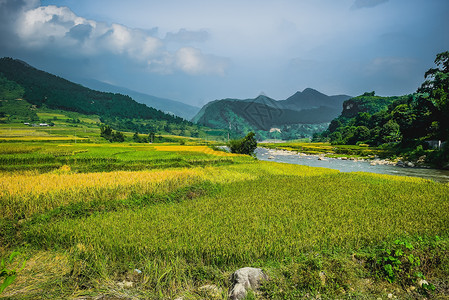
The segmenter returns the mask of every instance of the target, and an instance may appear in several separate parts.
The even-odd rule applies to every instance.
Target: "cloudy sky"
[[[226,98],[251,98],[263,93],[276,99],[283,99],[309,86],[327,94],[344,94],[355,95],[374,90],[381,95],[398,95],[414,92],[423,80],[423,73],[431,67],[437,53],[449,50],[449,0],[443,0],[188,0],[0,0],[0,56],[7,56],[21,59],[40,69],[68,78],[91,78],[138,91],[199,106],[211,100]]]

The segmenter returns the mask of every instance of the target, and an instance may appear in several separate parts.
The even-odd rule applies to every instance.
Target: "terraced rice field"
[[[435,296],[447,297],[449,272],[449,185],[421,179],[362,173],[340,173],[335,170],[257,161],[250,157],[229,154],[202,146],[165,145],[57,144],[33,143],[18,145],[3,143],[0,147],[0,158],[3,170],[0,175],[0,253],[3,258],[17,250],[28,260],[17,278],[1,295],[11,299],[106,297],[142,299],[226,299],[230,283],[229,276],[235,269],[246,266],[259,267],[269,274],[270,279],[254,297],[258,299],[339,298],[387,298],[389,293],[402,299]],[[214,284],[218,291],[212,295],[201,287]],[[423,277],[432,285],[427,289],[418,286],[418,282]]]

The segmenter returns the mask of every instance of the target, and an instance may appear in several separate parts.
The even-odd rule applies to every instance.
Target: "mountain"
[[[169,114],[173,114],[177,116],[181,117],[187,120],[190,120],[199,112],[200,108],[186,104],[182,102],[169,99],[161,98],[143,93],[138,92],[125,88],[112,85],[99,81],[92,79],[78,78],[73,80],[89,88],[101,91],[107,92],[118,93],[129,96],[138,102],[157,109]]]
[[[321,107],[319,106],[341,109],[343,102],[351,97],[347,95],[328,96],[320,92],[310,88],[306,88],[303,92],[297,92],[285,100],[279,102],[283,107],[295,110],[307,109]]]
[[[192,120],[195,123],[214,128],[229,129],[239,133],[244,133],[248,131],[260,131],[271,132],[275,127],[277,131],[282,131],[279,127],[289,130],[292,125],[319,124],[327,123],[339,115],[343,102],[351,97],[346,95],[332,96],[328,96],[313,89],[309,88],[302,92],[298,92],[285,100],[278,101],[264,95],[261,95],[253,99],[227,99],[217,100],[207,103]],[[268,137],[269,135],[259,132],[259,134]]]
[[[170,115],[156,109],[137,102],[130,97],[121,94],[101,92],[93,90],[46,72],[37,69],[22,61],[9,58],[0,58],[0,76],[4,78],[9,82],[14,82],[24,89],[23,98],[32,104],[38,106],[45,106],[49,108],[58,109],[77,112],[90,115],[94,114],[98,115],[103,119],[126,119],[130,120],[135,119],[164,121],[170,123],[179,124],[184,122],[181,118]]]

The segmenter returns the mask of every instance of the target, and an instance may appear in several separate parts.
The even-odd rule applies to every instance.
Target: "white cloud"
[[[226,65],[226,61],[217,57],[202,54],[200,50],[193,48],[189,47],[185,47],[178,50],[175,55],[175,63],[177,67],[186,73],[194,75],[199,74],[215,74],[224,75]]]
[[[226,60],[212,55],[203,54],[201,50],[182,46],[192,41],[200,41],[208,38],[208,33],[204,31],[189,31],[182,29],[177,33],[167,35],[168,40],[180,42],[181,47],[172,52],[168,51],[166,45],[167,41],[151,35],[148,31],[130,28],[119,24],[108,24],[79,17],[68,8],[51,5],[31,8],[19,13],[14,25],[15,33],[19,38],[21,45],[26,48],[45,50],[46,49],[62,51],[67,55],[82,56],[102,55],[107,53],[119,56],[142,64],[143,67],[152,72],[167,73],[172,73],[179,70],[191,75],[206,74],[224,74],[226,67]]]

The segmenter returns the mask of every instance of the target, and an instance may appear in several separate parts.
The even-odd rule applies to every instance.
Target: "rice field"
[[[299,299],[303,298],[346,299],[387,299],[389,292],[401,299],[448,296],[449,284],[449,185],[416,178],[360,173],[341,173],[335,170],[277,163],[256,161],[252,158],[213,150],[205,146],[120,144],[60,144],[34,143],[24,144],[2,143],[0,147],[0,160],[4,169],[0,173],[0,257],[5,257],[16,250],[28,258],[25,269],[19,272],[17,280],[0,295],[12,299],[41,299],[46,298],[73,299],[102,297],[136,299],[226,299],[229,286],[229,275],[238,268],[249,266],[262,268],[271,278],[254,297],[258,299]],[[390,283],[384,269],[384,254],[389,249],[397,249],[389,255],[402,260],[401,270],[395,270],[395,280]],[[418,278],[424,278],[434,286],[434,291],[418,288]],[[215,284],[218,292],[213,295],[206,293],[202,286]],[[397,250],[398,241],[407,241],[412,247]],[[409,257],[419,257],[421,264],[410,266]]]
[[[176,146],[170,145],[172,146],[154,146],[155,150],[162,151],[177,152],[181,154],[184,152],[203,153],[212,155],[217,156],[238,156],[238,154],[235,154],[222,151],[218,151],[214,150],[209,147],[205,146]]]

